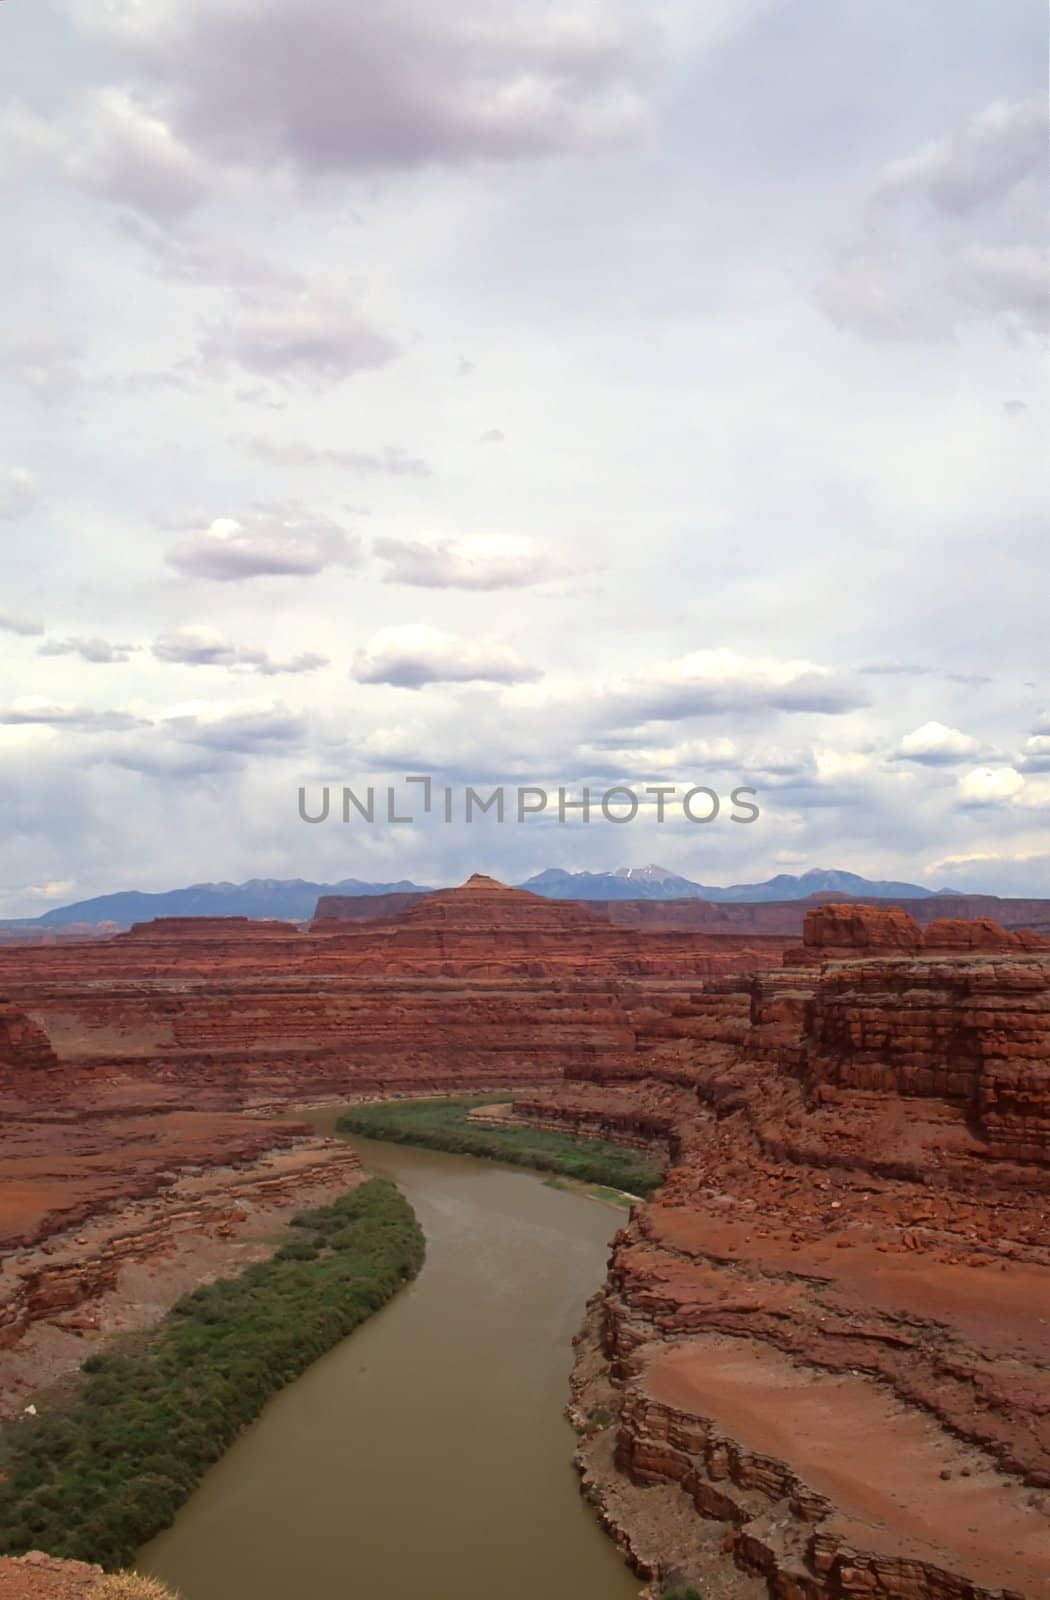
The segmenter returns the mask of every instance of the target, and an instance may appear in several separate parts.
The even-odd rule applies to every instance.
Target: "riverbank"
[[[348,1590],[380,1600],[436,1595],[465,1600],[590,1600],[636,1600],[641,1587],[580,1496],[571,1462],[576,1440],[564,1414],[575,1334],[589,1293],[600,1283],[611,1239],[623,1218],[579,1193],[552,1187],[531,1171],[405,1145],[375,1143],[350,1136],[350,1147],[368,1170],[394,1181],[413,1207],[428,1240],[425,1267],[406,1292],[282,1391],[209,1472],[168,1530],[138,1554],[137,1566],[164,1579],[189,1600],[284,1600],[301,1593],[313,1600],[346,1600]],[[319,1112],[310,1119],[318,1134],[331,1134],[337,1112]]]
[[[653,1159],[640,1152],[606,1141],[501,1122],[472,1120],[471,1113],[481,1107],[506,1103],[498,1096],[490,1095],[387,1101],[357,1105],[345,1111],[335,1123],[338,1132],[522,1166],[641,1198],[655,1191],[662,1182],[662,1167]]]
[[[76,1377],[86,1357],[117,1339],[154,1327],[180,1297],[219,1277],[230,1276],[271,1255],[298,1212],[333,1201],[362,1179],[360,1164],[346,1145],[316,1136],[302,1122],[255,1119],[238,1114],[185,1111],[153,1115],[142,1111],[122,1116],[83,1115],[53,1121],[13,1119],[4,1123],[4,1203],[0,1224],[0,1424],[17,1421],[27,1406]]]
[[[267,1261],[255,1263],[237,1277],[219,1280],[183,1297],[137,1351],[89,1357],[82,1382],[70,1402],[21,1421],[4,1440],[4,1480],[0,1485],[0,1548],[14,1555],[32,1550],[113,1567],[129,1563],[140,1545],[166,1527],[204,1473],[272,1396],[384,1304],[422,1265],[425,1241],[412,1209],[391,1183],[372,1178],[336,1201],[293,1218],[294,1236]]]

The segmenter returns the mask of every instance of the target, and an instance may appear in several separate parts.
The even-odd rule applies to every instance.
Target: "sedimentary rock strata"
[[[315,1189],[349,1181],[350,1156],[341,1144],[319,1148],[285,1125],[242,1116],[244,1110],[401,1092],[560,1082],[567,1067],[594,1060],[610,1071],[631,1058],[637,1044],[636,1010],[673,1009],[674,997],[709,972],[766,965],[737,939],[723,942],[673,932],[647,950],[632,933],[578,910],[476,878],[460,891],[434,895],[391,918],[309,933],[285,923],[232,918],[157,919],[107,941],[0,951],[0,1083],[8,1197],[8,1257],[0,1289],[0,1339],[18,1350],[21,1363],[4,1360],[16,1399],[39,1364],[33,1352],[55,1348],[82,1357],[78,1342],[130,1314],[121,1286],[134,1266],[165,1261],[197,1238],[202,1271],[214,1267],[212,1243],[250,1234],[260,1215],[311,1201]]]
[[[92,946],[0,950],[0,988],[44,1028],[62,1065],[61,1081],[94,1103],[181,1105],[191,1087],[199,1106],[235,1106],[370,1093],[554,1081],[580,1057],[612,1060],[635,1047],[631,1011],[645,995],[694,988],[704,979],[733,971],[752,972],[776,964],[785,941],[754,947],[745,939],[669,931],[645,940],[590,913],[477,877],[459,890],[432,894],[395,916],[358,922],[318,921],[313,932],[240,918],[162,919]],[[45,1086],[34,1081],[29,1092],[34,1101]]]
[[[670,1033],[665,1018],[640,1037],[634,1065],[605,1077],[593,1063],[559,1091],[537,1090],[517,1108],[529,1121],[620,1130],[624,1137],[670,1146],[673,1165],[666,1185],[616,1238],[608,1279],[581,1344],[575,1406],[581,1425],[598,1408],[615,1418],[609,1431],[583,1445],[580,1465],[611,1520],[616,1521],[616,1473],[637,1484],[676,1485],[701,1517],[723,1523],[725,1554],[783,1598],[854,1595],[921,1600],[1050,1595],[1050,1054],[1050,956],[981,934],[975,945],[934,949],[898,916],[813,913],[805,946],[812,957],[825,937],[835,958],[711,988]],[[690,1574],[690,1537],[679,1530],[664,1549],[634,1546],[649,1570]],[[843,921],[863,933],[844,959]]]
[[[800,945],[730,917],[719,925],[627,926],[625,910],[551,902],[483,880],[365,916],[324,914],[308,929],[230,919],[161,921],[91,945],[0,950],[0,1110],[6,1114],[15,1224],[0,1308],[13,1396],[103,1330],[153,1307],[150,1273],[180,1284],[185,1241],[206,1238],[205,1271],[261,1248],[269,1222],[311,1186],[352,1182],[345,1151],[242,1112],[315,1099],[495,1086],[518,1090],[510,1117],[659,1150],[671,1167],[664,1187],[615,1238],[609,1273],[580,1341],[574,1402],[588,1491],[643,1571],[704,1588],[717,1570],[736,1573],[734,1595],[803,1600],[880,1595],[885,1600],[1048,1600],[1050,1583],[1050,946],[1023,922],[1004,930],[952,898],[953,915],[827,902],[810,909]]]

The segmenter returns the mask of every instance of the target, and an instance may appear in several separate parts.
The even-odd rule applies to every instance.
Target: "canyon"
[[[287,1215],[355,1181],[361,1170],[349,1149],[273,1112],[289,1107],[409,1093],[496,1089],[509,1119],[599,1136],[657,1151],[669,1165],[664,1188],[631,1210],[578,1342],[573,1401],[583,1488],[640,1573],[658,1583],[709,1583],[727,1571],[783,1600],[870,1595],[896,1600],[1047,1600],[1050,1568],[1050,943],[1023,901],[1005,928],[978,906],[864,907],[826,897],[793,926],[771,905],[552,901],[476,876],[460,889],[372,905],[321,901],[310,927],[243,919],[161,919],[107,939],[0,947],[0,1093],[7,1195],[0,1308],[0,1402],[9,1417],[114,1331],[144,1325],[189,1285],[264,1252]]]

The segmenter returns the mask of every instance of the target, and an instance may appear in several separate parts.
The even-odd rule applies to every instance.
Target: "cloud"
[[[0,632],[7,632],[25,637],[40,636],[45,632],[43,621],[14,616],[8,613],[0,613]]]
[[[33,507],[37,498],[37,490],[35,480],[27,470],[16,468],[0,469],[0,519],[14,519],[23,515]]]
[[[237,440],[238,447],[254,458],[272,465],[294,467],[332,466],[361,474],[389,474],[393,476],[430,476],[432,470],[422,458],[411,455],[400,447],[385,447],[380,451],[361,451],[343,448],[323,448],[305,444],[283,444],[259,438]]]
[[[895,754],[897,759],[935,766],[953,765],[975,755],[980,747],[977,741],[967,734],[936,721],[929,721],[902,738]]]
[[[0,122],[7,151],[51,166],[71,184],[107,200],[170,222],[196,207],[207,195],[210,180],[207,162],[179,139],[156,107],[151,107],[125,88],[106,86],[89,90],[63,115],[45,120],[23,106],[8,106]]]
[[[972,806],[995,805],[1014,800],[1025,787],[1025,780],[1021,773],[1009,766],[995,768],[987,766],[973,769],[960,780],[959,790],[964,803]]]
[[[542,674],[525,664],[511,647],[495,639],[466,639],[451,635],[425,625],[407,625],[380,630],[364,648],[355,652],[352,676],[359,682],[418,689],[429,683],[484,682],[510,684],[536,680]]]
[[[167,562],[185,576],[228,582],[239,581],[266,575],[313,576],[331,565],[354,566],[359,561],[360,540],[332,524],[259,513],[242,520],[217,518],[208,527],[171,547],[166,553]]]
[[[769,711],[841,714],[867,704],[863,692],[828,669],[804,659],[781,660],[742,656],[727,648],[700,650],[673,661],[657,663],[650,672],[610,690],[604,710],[636,720],[677,720],[698,716]]]
[[[327,657],[311,652],[304,652],[285,660],[274,660],[265,649],[237,647],[227,642],[221,633],[208,627],[188,625],[170,631],[157,639],[151,649],[155,658],[163,662],[194,666],[218,666],[265,676],[308,673],[330,664]]]
[[[432,588],[457,588],[479,590],[527,587],[559,575],[566,570],[545,549],[531,541],[482,537],[457,540],[433,541],[381,538],[373,543],[374,553],[389,565],[383,581]]]
[[[1046,106],[1042,96],[1019,102],[995,101],[952,135],[929,143],[919,151],[886,164],[875,185],[875,198],[916,197],[938,212],[957,217],[1000,204],[1002,198],[1023,183],[1042,177],[1045,168],[1047,123]]]
[[[891,662],[874,663],[863,666],[859,670],[863,675],[880,676],[922,676],[927,675],[933,670],[928,667],[912,663],[901,663]]]
[[[468,0],[454,8],[436,8],[423,0],[392,0],[380,8],[361,0],[310,0],[292,8],[276,0],[154,0],[149,7],[76,0],[80,28],[110,44],[141,92],[160,104],[180,139],[219,162],[267,167],[284,162],[317,174],[415,167],[429,162],[516,161],[596,145],[636,133],[645,122],[661,66],[661,39],[654,23],[623,0],[579,0],[555,10],[505,5],[499,0]]]
[[[47,333],[29,333],[0,341],[0,368],[43,401],[60,401],[83,382],[80,347],[63,335]]]
[[[0,726],[42,726],[79,732],[104,733],[117,732],[149,726],[146,720],[127,712],[110,710],[98,710],[70,705],[49,704],[34,697],[28,697],[0,710]]]
[[[91,664],[117,664],[127,662],[138,646],[130,644],[115,644],[96,636],[92,637],[69,637],[63,640],[49,640],[39,647],[37,653],[42,656],[57,656],[74,655]]]
[[[301,383],[313,389],[333,385],[360,371],[379,368],[390,362],[399,351],[394,341],[368,324],[356,306],[341,297],[313,289],[303,289],[291,294],[266,298],[260,294],[240,293],[233,312],[207,329],[200,348],[205,365],[221,368],[231,361],[256,376]]]
[[[1045,249],[1028,243],[996,246],[970,246],[959,256],[958,275],[960,293],[968,295],[975,304],[992,310],[1014,310],[1038,328],[1045,326],[1050,308],[1050,256]]]
[[[923,875],[937,884],[947,880],[946,886],[963,892],[978,893],[993,893],[1023,897],[1041,897],[1050,895],[1050,851],[1042,850],[1012,852],[989,850],[941,857],[925,868]]]
[[[309,725],[304,714],[279,705],[242,709],[228,712],[209,709],[203,712],[170,715],[160,725],[161,731],[172,734],[176,739],[215,751],[239,754],[272,754],[299,748],[306,736]]]
[[[1026,738],[1018,764],[1023,772],[1050,772],[1050,732],[1046,733],[1036,733]]]
[[[871,185],[861,223],[836,253],[817,294],[826,313],[841,326],[874,338],[922,338],[942,336],[973,317],[1009,315],[1025,327],[1044,329],[1050,309],[1042,199],[1047,131],[1045,96],[1029,100],[993,103],[954,133],[884,166]]]

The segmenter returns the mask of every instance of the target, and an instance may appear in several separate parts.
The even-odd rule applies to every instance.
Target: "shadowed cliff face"
[[[886,1595],[901,1600],[1050,1595],[1050,952],[1027,950],[994,928],[920,930],[897,913],[834,907],[808,920],[802,965],[748,979],[722,981],[640,1034],[635,1060],[610,1074],[588,1063],[557,1092],[538,1091],[518,1103],[519,1116],[671,1148],[669,1181],[621,1233],[579,1357],[576,1402],[579,1416],[602,1406],[616,1421],[582,1449],[584,1473],[609,1518],[654,1569],[689,1571],[698,1551],[669,1514],[664,1548],[648,1527],[645,1495],[636,1486],[680,1485],[683,1502],[726,1524],[725,1553],[770,1581],[777,1596]]]

